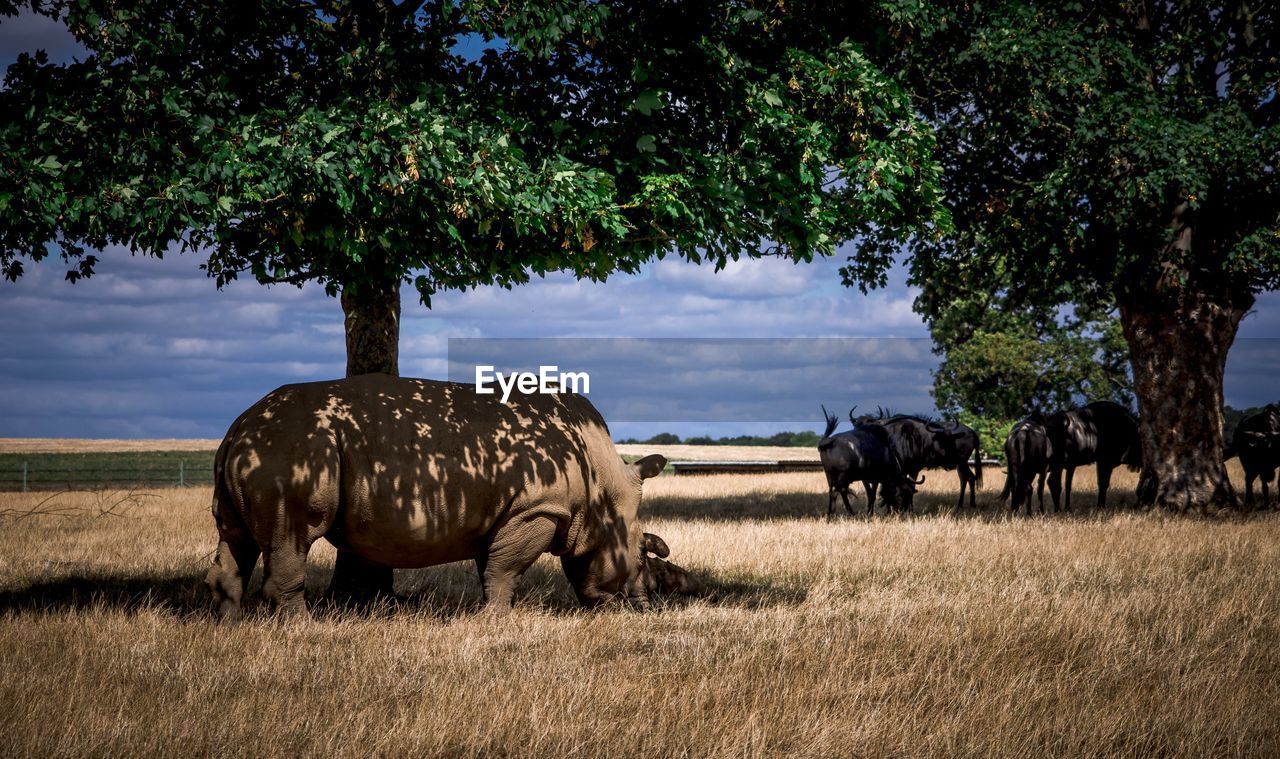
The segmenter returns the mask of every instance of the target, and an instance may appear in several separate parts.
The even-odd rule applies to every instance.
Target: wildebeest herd
[[[835,499],[839,494],[848,514],[854,514],[849,489],[854,482],[863,483],[870,512],[873,508],[878,490],[886,508],[912,510],[916,486],[924,482],[919,472],[928,468],[956,469],[962,485],[956,507],[962,506],[966,485],[969,491],[971,507],[976,505],[975,484],[981,484],[982,466],[977,432],[959,422],[940,422],[912,416],[887,414],[882,410],[875,416],[855,416],[856,407],[848,412],[853,429],[833,435],[840,419],[825,410],[826,426],[818,448],[829,487],[828,517],[834,513]],[[968,465],[970,455],[975,467],[971,470]]]
[[[855,513],[850,500],[850,486],[861,481],[866,494],[868,515],[874,513],[877,491],[886,510],[904,509],[911,512],[916,487],[924,481],[920,471],[933,468],[956,469],[961,483],[956,508],[962,508],[967,487],[970,508],[976,508],[975,485],[982,485],[982,463],[978,435],[972,428],[954,421],[939,421],[916,416],[886,414],[855,416],[856,407],[848,413],[852,429],[836,434],[839,419],[822,408],[827,423],[818,447],[828,485],[828,518],[834,514],[837,495],[850,515]],[[1077,467],[1092,464],[1096,467],[1098,507],[1105,506],[1113,470],[1122,465],[1136,471],[1142,466],[1138,421],[1124,406],[1110,401],[1097,401],[1079,408],[1048,414],[1034,413],[1013,426],[1004,447],[1007,476],[1000,501],[1011,500],[1011,509],[1033,511],[1032,489],[1036,488],[1040,511],[1045,513],[1044,488],[1048,484],[1054,509],[1070,511],[1074,474]],[[1273,404],[1240,422],[1232,442],[1224,452],[1224,460],[1239,456],[1244,469],[1246,482],[1245,505],[1253,506],[1253,480],[1261,478],[1263,506],[1269,502],[1269,485],[1280,466],[1280,406]]]

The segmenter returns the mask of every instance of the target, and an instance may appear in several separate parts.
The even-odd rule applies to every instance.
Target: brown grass
[[[648,528],[667,538],[678,562],[709,579],[717,600],[669,601],[656,613],[578,611],[557,565],[547,556],[526,575],[513,614],[497,619],[478,614],[479,586],[469,565],[400,572],[398,606],[357,612],[320,606],[311,620],[286,622],[258,614],[234,626],[212,626],[200,582],[214,542],[205,489],[158,491],[114,516],[100,516],[102,496],[70,494],[54,500],[65,516],[15,517],[48,495],[0,494],[0,593],[0,724],[6,754],[294,754],[639,756],[1058,755],[1111,754],[1273,755],[1280,750],[1280,575],[1280,516],[1203,520],[1109,511],[1013,519],[991,504],[1000,484],[998,471],[989,474],[982,513],[950,513],[947,475],[931,473],[920,503],[941,514],[825,522],[821,474],[661,478],[648,483]],[[320,591],[332,569],[332,551],[321,543],[314,552],[308,591]]]
[[[212,451],[217,449],[222,439],[89,439],[67,438],[0,438],[0,454],[15,453],[88,453],[166,451]]]

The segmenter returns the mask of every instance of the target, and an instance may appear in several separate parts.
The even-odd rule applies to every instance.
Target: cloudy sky
[[[706,387],[684,397],[627,386],[626,420],[610,424],[616,437],[643,436],[667,429],[682,434],[731,434],[821,427],[819,402],[842,409],[852,404],[888,403],[905,410],[930,411],[931,357],[924,325],[911,310],[912,293],[899,269],[886,289],[867,296],[839,286],[840,257],[805,265],[770,259],[733,264],[721,272],[672,260],[653,263],[638,274],[595,284],[557,275],[511,291],[489,288],[437,296],[430,311],[418,304],[415,292],[405,292],[400,365],[402,375],[446,378],[449,338],[639,337],[644,338],[916,338],[854,345],[797,341],[788,351],[778,342],[720,344],[719,353],[667,351],[673,355],[708,356],[708,386],[725,399],[776,405],[758,413],[724,412],[714,422],[687,411],[708,406]],[[340,305],[317,288],[263,287],[245,280],[218,291],[199,269],[200,257],[136,258],[121,250],[106,250],[93,279],[69,285],[57,261],[32,267],[18,283],[0,282],[0,436],[155,437],[220,437],[238,412],[280,384],[342,376],[345,359]],[[1280,337],[1280,298],[1267,294],[1244,324],[1228,368],[1227,402],[1241,407],[1272,399],[1280,353],[1269,339]],[[45,46],[56,60],[76,54],[54,24],[24,17],[0,21],[0,65],[7,65],[20,51]],[[802,353],[835,349],[829,387],[787,373]],[[804,412],[776,395],[780,378],[804,387],[813,408]],[[863,361],[839,358],[848,350],[862,351]],[[636,363],[649,377],[656,373],[651,361]]]

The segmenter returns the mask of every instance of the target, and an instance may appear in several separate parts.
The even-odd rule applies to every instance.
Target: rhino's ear
[[[641,459],[632,465],[635,469],[641,479],[646,479],[654,477],[661,473],[667,462],[666,458],[658,454],[652,454]]]

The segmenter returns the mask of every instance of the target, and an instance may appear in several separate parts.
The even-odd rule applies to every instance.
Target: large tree
[[[1280,270],[1280,17],[1274,3],[1119,0],[1096,2],[926,2],[885,0],[883,38],[872,56],[913,91],[916,107],[937,129],[946,196],[954,221],[954,233],[942,238],[918,237],[913,243],[913,281],[923,289],[916,307],[930,320],[945,320],[957,305],[973,304],[973,292],[1000,294],[999,304],[1010,309],[1077,304],[1100,310],[1117,308],[1128,348],[1141,423],[1147,502],[1181,510],[1235,502],[1222,460],[1222,386],[1225,360],[1241,320],[1261,290],[1276,289]]]
[[[72,279],[93,274],[100,250],[116,244],[147,255],[197,250],[218,286],[247,273],[263,284],[318,282],[340,299],[347,316],[348,373],[396,372],[400,285],[412,282],[425,304],[438,291],[493,283],[509,286],[556,269],[597,280],[670,252],[721,266],[729,258],[774,253],[802,260],[825,254],[874,225],[892,238],[938,221],[937,167],[931,156],[933,140],[901,90],[865,59],[853,36],[870,30],[869,23],[835,26],[802,3],[756,8],[729,0],[670,3],[565,1],[267,0],[232,7],[188,0],[37,0],[29,6],[63,22],[89,54],[68,66],[25,55],[8,70],[0,103],[0,267],[9,280],[22,275],[25,262],[60,254]],[[870,250],[861,259],[868,278],[882,277],[888,257]],[[0,12],[13,13],[20,4],[0,1]]]
[[[36,0],[34,10],[61,19],[90,54],[69,66],[26,55],[8,69],[0,103],[0,269],[9,280],[22,275],[25,262],[60,254],[72,280],[93,274],[98,251],[114,244],[157,257],[173,250],[199,252],[219,286],[246,273],[265,284],[317,282],[340,299],[346,315],[348,373],[396,372],[401,284],[412,282],[425,304],[436,291],[494,283],[509,286],[555,269],[598,280],[668,253],[714,262],[769,253],[807,261],[876,226],[889,239],[942,221],[931,131],[922,125],[904,93],[865,58],[851,35],[868,32],[869,23],[826,24],[821,3],[755,8],[728,0],[670,3],[569,0],[403,0],[272,0],[228,5],[187,0]],[[391,572],[339,552],[334,585],[350,591],[390,590]],[[882,279],[891,258],[880,249],[858,258],[869,280]],[[0,13],[19,7],[0,0]]]

